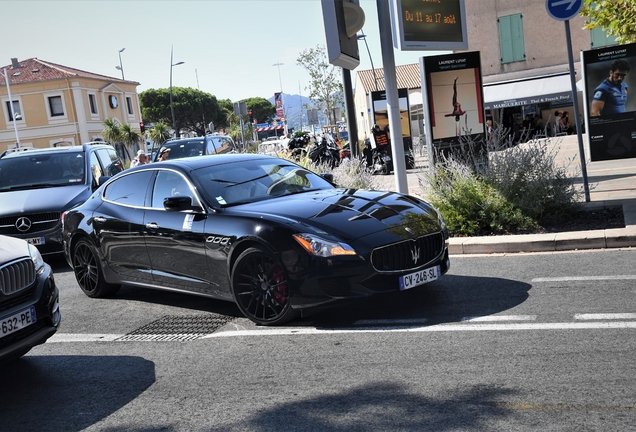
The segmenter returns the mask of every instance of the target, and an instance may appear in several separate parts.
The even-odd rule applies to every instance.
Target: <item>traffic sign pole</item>
[[[578,105],[578,101],[576,85],[571,36],[569,22],[570,19],[578,15],[583,5],[583,0],[546,0],[546,10],[549,15],[556,20],[564,21],[570,76],[572,96],[578,141],[581,168],[585,197],[586,202],[590,202],[590,195],[582,136],[580,116],[580,111]]]

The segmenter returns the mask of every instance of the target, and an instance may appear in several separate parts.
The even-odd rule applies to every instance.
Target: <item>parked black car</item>
[[[59,307],[58,291],[50,266],[44,262],[37,248],[23,240],[0,235],[0,363],[22,356],[35,346],[43,343],[57,331],[61,318]]]
[[[260,154],[234,154],[177,159],[131,168],[105,183],[83,204],[67,212],[63,218],[65,255],[82,290],[90,297],[105,297],[115,294],[122,284],[184,292],[236,302],[246,317],[261,325],[281,324],[295,317],[299,311],[347,299],[354,299],[412,288],[434,280],[447,272],[449,266],[447,229],[441,215],[431,206],[418,198],[393,192],[337,188],[325,178],[287,160]]]
[[[42,149],[32,149],[26,148],[20,151],[6,152],[0,155],[0,235],[6,235],[23,239],[32,244],[36,245],[43,255],[62,252],[61,223],[60,217],[62,212],[86,200],[99,185],[99,177],[112,176],[123,170],[123,165],[113,147],[103,142],[94,142],[76,146],[71,146]]]
[[[170,140],[164,143],[162,147],[170,150],[167,159],[174,159],[188,157],[208,155],[230,153],[237,152],[237,148],[234,142],[230,136],[224,135],[209,134],[205,136]],[[156,151],[153,161],[158,161],[160,154]]]

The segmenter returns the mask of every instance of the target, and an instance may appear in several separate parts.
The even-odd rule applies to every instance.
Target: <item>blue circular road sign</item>
[[[563,21],[571,19],[578,15],[581,9],[583,4],[583,0],[546,0],[546,9],[548,13],[552,18]]]

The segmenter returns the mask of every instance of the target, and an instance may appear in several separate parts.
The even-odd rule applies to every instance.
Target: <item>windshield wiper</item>
[[[0,188],[0,190],[7,191],[22,190],[37,189],[44,188],[48,188],[68,185],[68,183],[42,183],[44,184],[21,185]]]

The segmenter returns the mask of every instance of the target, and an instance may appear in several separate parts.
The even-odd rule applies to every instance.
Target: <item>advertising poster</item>
[[[282,93],[277,91],[274,95],[275,103],[276,116],[282,119],[283,120],[284,118],[284,111],[283,106]]]
[[[588,51],[584,51],[582,58],[584,73],[584,90],[586,109],[586,131],[588,136],[590,152],[590,158],[592,162],[636,157],[636,82],[636,71],[630,70],[636,67],[636,44],[627,44]]]
[[[373,123],[379,125],[381,130],[388,132],[388,138],[391,139],[391,133],[389,129],[389,124],[387,104],[385,91],[373,91],[370,93]],[[410,122],[409,117],[408,88],[398,89],[398,101],[400,112],[400,116],[404,149],[412,149]]]
[[[430,138],[434,146],[440,148],[446,148],[460,143],[461,138],[471,139],[477,142],[483,141],[485,134],[485,128],[480,57],[479,52],[466,52],[460,53],[436,56],[422,57],[420,62],[422,71],[422,83],[426,88],[423,92],[426,96],[426,101],[428,108],[428,124],[430,128]]]

